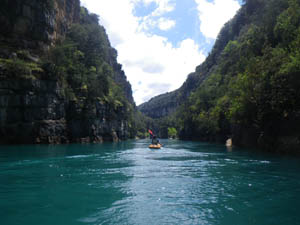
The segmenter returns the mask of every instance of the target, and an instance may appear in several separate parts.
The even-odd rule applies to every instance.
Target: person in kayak
[[[156,135],[153,135],[152,138],[152,143],[153,145],[157,145],[161,143],[160,142]]]

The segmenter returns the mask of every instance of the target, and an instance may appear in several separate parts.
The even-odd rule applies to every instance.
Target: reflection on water
[[[85,145],[32,146],[0,146],[0,212],[1,224],[128,224],[298,224],[298,209],[300,205],[300,168],[299,159],[286,158],[249,152],[233,148],[205,143],[193,142],[185,142],[174,140],[163,140],[164,148],[160,150],[151,150],[147,148],[149,140],[127,141],[128,142]]]

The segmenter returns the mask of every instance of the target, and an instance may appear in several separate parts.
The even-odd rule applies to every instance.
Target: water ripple
[[[298,159],[273,157],[253,154],[244,150],[228,152],[224,146],[193,142],[183,142],[175,140],[162,140],[165,145],[164,149],[152,151],[147,148],[149,140],[141,140],[113,144],[91,145],[74,145],[51,147],[42,147],[38,150],[32,147],[24,147],[27,151],[6,151],[0,152],[0,210],[1,224],[13,225],[22,224],[67,224],[89,224],[93,225],[106,224],[202,224],[225,224],[298,224],[298,210],[300,206],[300,164]]]

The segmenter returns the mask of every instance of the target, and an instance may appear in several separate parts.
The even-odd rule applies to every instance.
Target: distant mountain
[[[170,115],[176,112],[176,111],[178,107],[179,106],[186,101],[189,96],[190,96],[191,92],[195,90],[203,79],[200,77],[195,73],[190,73],[187,79],[182,86],[178,89],[172,92],[167,93],[154,97],[147,102],[144,103],[138,106],[138,110],[139,110],[145,115],[151,118],[156,119],[162,118]]]
[[[211,52],[207,58],[187,80],[181,88],[171,93],[154,98],[138,108],[147,115],[156,118],[169,115],[175,122],[181,139],[193,139],[209,141],[220,141],[224,143],[226,139],[231,137],[235,145],[260,147],[272,151],[293,151],[298,152],[300,148],[300,63],[300,0],[247,0],[234,18],[224,25]]]

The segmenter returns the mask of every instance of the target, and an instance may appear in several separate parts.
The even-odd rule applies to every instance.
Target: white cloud
[[[118,60],[122,65],[128,79],[132,85],[134,98],[137,104],[139,104],[157,95],[179,88],[185,80],[187,75],[194,70],[196,66],[200,64],[205,58],[204,54],[200,51],[199,46],[191,39],[186,39],[182,41],[176,46],[173,45],[164,37],[148,33],[142,26],[141,22],[141,18],[134,16],[135,4],[140,1],[146,3],[153,2],[157,3],[158,7],[152,14],[161,16],[165,13],[170,12],[173,8],[174,4],[170,4],[170,0],[103,0],[99,1],[91,0],[83,0],[83,3],[87,6],[89,10],[100,15],[100,23],[104,25],[112,44],[118,51]],[[162,28],[170,28],[175,25],[175,20],[173,25],[162,24]],[[167,20],[157,18],[157,21],[161,20],[163,23]]]
[[[152,16],[146,16],[142,18],[140,18],[140,24],[139,29],[142,31],[148,32],[150,30],[157,27],[158,28],[163,31],[167,31],[176,26],[176,21],[162,17],[159,18],[159,19],[151,17]]]
[[[140,29],[143,29],[144,31],[148,31],[153,28],[157,27],[161,30],[166,31],[172,28],[176,25],[176,21],[162,17],[165,14],[171,12],[175,9],[176,4],[175,4],[174,0],[132,0],[136,3],[135,4],[139,3],[143,3],[146,7],[147,6],[151,3],[155,3],[156,7],[156,9],[150,14],[146,16],[139,18],[140,25]]]
[[[175,5],[176,5],[174,0],[133,0],[135,3],[140,2],[144,3],[145,5],[149,5],[149,4],[154,2],[157,6],[157,7],[151,14],[151,16],[160,16],[166,13],[173,11],[175,9]]]
[[[106,29],[108,33],[111,42],[114,47],[126,41],[132,37],[136,31],[137,27],[139,26],[139,22],[136,17],[134,17],[132,13],[128,13],[133,11],[134,6],[134,2],[130,0],[103,0],[99,1],[91,0],[81,0],[82,3],[87,6],[90,11],[99,15],[100,17],[100,22]]]
[[[166,13],[173,11],[175,8],[175,3],[171,3],[171,1],[169,0],[156,0],[157,5],[158,3],[158,7],[152,14],[152,16],[160,16]]]
[[[209,2],[206,0],[195,0],[198,6],[197,7],[199,13],[200,27],[201,32],[208,38],[210,38],[215,39],[223,25],[232,18],[240,7],[240,6],[237,0],[214,0],[213,2]]]
[[[160,19],[150,16],[146,16],[139,19],[140,23],[139,29],[146,32],[156,27],[163,31],[167,31],[175,27],[176,23],[176,21],[166,18],[162,17],[158,18]]]
[[[189,73],[195,69],[195,66],[199,65],[205,58],[203,54],[199,51],[199,47],[192,39],[187,39],[181,42],[179,46],[175,47],[170,44],[165,38],[158,36],[147,36],[143,34],[138,34],[132,41],[124,43],[118,47],[119,53],[119,61],[122,63],[128,77],[133,87],[135,100],[139,104],[146,100],[148,100],[152,97],[165,92],[173,90],[181,86]],[[151,87],[148,85],[155,83],[157,84]]]
[[[161,17],[158,21],[158,27],[162,30],[166,31],[172,28],[176,25],[176,22],[173,20],[167,19],[162,17],[162,19]]]

